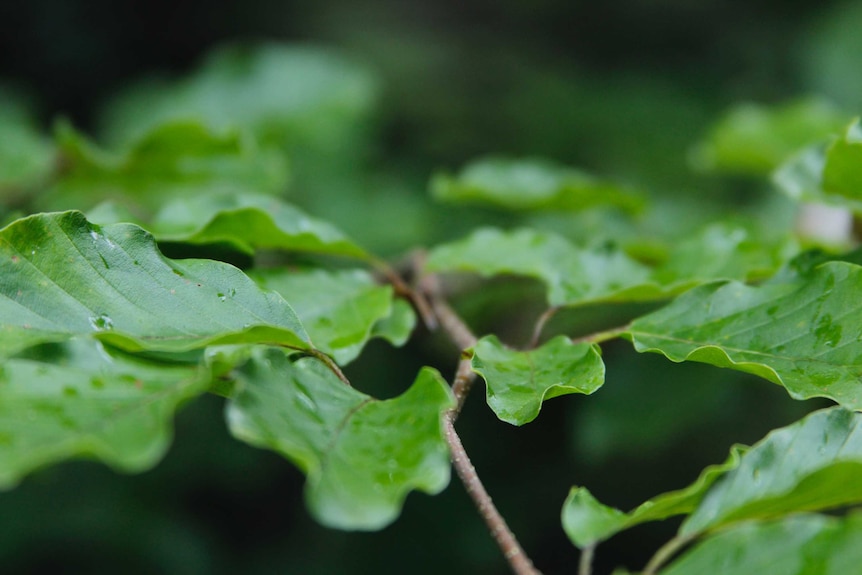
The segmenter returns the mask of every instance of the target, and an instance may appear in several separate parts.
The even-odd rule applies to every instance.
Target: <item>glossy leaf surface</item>
[[[343,529],[371,530],[383,528],[398,516],[405,497],[412,489],[436,494],[448,485],[450,469],[448,453],[441,425],[441,414],[453,404],[448,387],[437,372],[427,368],[422,370],[409,390],[395,399],[378,401],[347,386],[317,360],[306,358],[291,363],[282,351],[272,350],[255,358],[238,376],[239,388],[228,407],[227,418],[233,435],[253,445],[277,451],[292,461],[307,474],[306,501],[311,512],[322,524]]]
[[[862,408],[862,343],[855,328],[862,320],[862,304],[858,295],[862,289],[862,267],[844,262],[829,262],[796,281],[768,283],[755,288],[735,282],[702,286],[682,295],[665,308],[636,320],[630,327],[629,334],[637,351],[661,353],[673,361],[698,361],[754,374],[784,386],[794,398],[828,397],[850,408]]]
[[[776,268],[796,250],[791,243],[781,242],[775,245],[755,239],[743,228],[724,225],[706,227],[699,235],[672,248],[664,262],[654,267],[647,266],[633,259],[616,247],[578,248],[562,237],[551,233],[522,229],[509,232],[488,228],[479,230],[464,239],[437,247],[429,253],[427,268],[431,271],[470,271],[486,276],[505,274],[521,275],[542,281],[547,287],[549,304],[556,306],[572,306],[605,301],[638,301],[666,298],[699,284],[721,278],[743,278],[762,275]]]
[[[274,249],[367,259],[369,255],[334,226],[310,216],[277,198],[258,194],[210,193],[179,199],[166,203],[156,216],[150,227],[160,241],[180,242],[196,244],[227,242],[251,254],[257,249]]]
[[[544,401],[558,396],[575,393],[590,394],[597,390],[604,382],[605,370],[598,345],[586,343],[574,344],[566,336],[559,336],[532,350],[519,351],[506,348],[495,336],[485,336],[477,342],[473,350],[472,369],[486,381],[486,400],[498,418],[514,425],[522,425],[536,419]]]
[[[660,573],[664,575],[697,575],[705,573],[715,573],[723,575],[748,575],[752,573],[768,573],[772,575],[839,575],[855,572],[862,561],[862,515],[854,513],[845,518],[838,518],[815,515],[794,516],[778,521],[746,523],[713,536],[697,545]]]
[[[511,210],[557,210],[574,211],[600,206],[614,206],[634,211],[642,207],[643,200],[631,191],[618,184],[596,178],[581,171],[544,160],[529,159],[486,158],[475,161],[463,168],[457,176],[438,174],[431,180],[431,192],[438,199],[450,202],[480,203]]]
[[[294,312],[279,294],[263,291],[239,270],[227,264],[206,260],[169,260],[160,254],[151,235],[130,223],[102,227],[90,224],[79,211],[30,216],[0,230],[0,356],[9,355],[32,344],[65,340],[76,335],[90,335],[123,348],[177,351],[199,348],[215,343],[268,342],[308,349],[308,337]]]
[[[585,487],[573,487],[563,506],[562,515],[563,526],[571,541],[580,548],[591,546],[601,542],[622,531],[643,523],[691,513],[696,508],[715,481],[730,470],[737,467],[746,448],[734,445],[728,459],[723,464],[707,467],[691,485],[679,490],[662,494],[653,498],[627,513],[605,505],[596,500]]]
[[[741,520],[771,518],[801,511],[815,511],[862,502],[862,484],[859,480],[862,468],[862,414],[838,407],[818,411],[791,425],[772,432],[750,449],[742,458],[738,466],[718,481],[679,529],[682,535],[696,534]]]
[[[262,270],[251,275],[260,286],[277,291],[289,301],[306,329],[311,340],[317,348],[333,356],[338,363],[345,364],[356,358],[370,338],[379,334],[394,343],[404,343],[416,322],[411,308],[395,310],[392,287],[377,284],[370,274],[362,270],[349,270],[329,271],[321,269],[293,270],[274,270]],[[394,313],[409,314],[407,318],[392,318]],[[376,325],[391,318],[392,322],[378,329]]]
[[[205,391],[210,381],[208,370],[196,365],[144,359],[106,348],[94,340],[77,339],[61,344],[51,344],[32,350],[25,356],[9,359],[0,366],[0,488],[12,487],[26,474],[42,466],[72,458],[96,458],[121,471],[136,472],[150,468],[162,457],[171,442],[173,414],[181,403]]]

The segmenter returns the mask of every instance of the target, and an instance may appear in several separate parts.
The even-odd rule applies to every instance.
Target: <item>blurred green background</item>
[[[115,97],[143,76],[179,77],[192,71],[210,50],[229,42],[275,41],[315,45],[342,55],[362,74],[344,127],[293,148],[291,198],[313,214],[330,219],[380,254],[397,258],[407,249],[460,235],[477,223],[512,223],[505,214],[477,209],[434,206],[427,198],[427,182],[436,169],[455,170],[474,157],[487,154],[543,156],[641,187],[671,207],[693,202],[715,206],[715,214],[732,213],[771,200],[766,181],[705,175],[691,168],[692,148],[724,110],[741,101],[773,103],[818,94],[851,115],[862,110],[862,2],[627,0],[587,3],[558,0],[457,2],[213,0],[185,1],[34,0],[0,5],[0,82],[25,94],[45,132],[60,114],[108,146],[124,139],[117,130],[136,118],[133,97],[122,111]],[[302,474],[277,456],[237,443],[224,430],[221,399],[205,396],[178,415],[175,445],[165,461],[151,472],[127,478],[90,462],[70,463],[39,472],[14,491],[0,494],[0,570],[4,573],[130,573],[223,574],[507,573],[506,566],[457,481],[440,496],[410,495],[402,519],[380,533],[340,533],[311,522],[302,504]],[[462,437],[491,494],[539,568],[549,575],[576,572],[577,554],[559,527],[559,510],[571,484],[586,485],[603,502],[626,509],[659,492],[688,484],[703,466],[723,460],[732,442],[754,443],[770,428],[791,422],[816,405],[794,402],[778,387],[748,376],[698,365],[673,365],[657,356],[639,356],[623,341],[606,345],[607,385],[594,396],[559,398],[545,405],[540,419],[518,430],[495,419],[476,390],[459,422]],[[384,397],[399,394],[422,364],[452,370],[458,353],[442,339],[420,332],[402,353],[375,342],[347,373],[364,390]],[[515,343],[524,342],[525,328],[541,309],[541,295],[533,283],[496,282],[455,302],[479,333],[495,332]],[[606,573],[616,564],[638,569],[675,528],[669,523],[644,525],[599,547],[595,572]],[[560,316],[550,328],[568,332],[612,325],[639,311],[619,306]],[[571,236],[596,235],[586,220]]]

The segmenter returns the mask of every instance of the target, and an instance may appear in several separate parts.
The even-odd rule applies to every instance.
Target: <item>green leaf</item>
[[[216,131],[192,120],[159,125],[147,132],[125,154],[110,154],[100,149],[65,123],[57,127],[57,139],[65,169],[54,187],[41,201],[41,205],[54,209],[78,209],[92,206],[104,200],[120,201],[144,213],[154,211],[166,201],[185,196],[222,191],[280,193],[287,187],[287,165],[283,155],[270,149],[260,149],[248,138],[235,131]]]
[[[206,260],[169,260],[160,254],[151,235],[131,223],[100,227],[89,223],[79,211],[54,214],[42,214],[20,219],[0,232],[0,357],[38,343],[64,340],[77,335],[88,335],[129,350],[141,349],[183,351],[217,343],[265,342],[306,349],[310,347],[306,333],[292,309],[279,294],[263,291],[239,270],[227,264]]]
[[[165,204],[149,227],[160,241],[205,244],[227,242],[248,253],[253,253],[257,249],[272,249],[370,259],[370,255],[332,225],[309,216],[298,209],[274,197],[247,193],[209,193],[190,197],[180,198]]]
[[[758,175],[767,174],[804,146],[823,139],[839,130],[847,122],[847,116],[825,101],[818,99],[804,99],[790,102],[777,107],[754,104],[740,105],[730,111],[712,127],[709,136],[694,150],[693,161],[700,168],[725,172]]]
[[[368,71],[333,52],[307,47],[294,47],[275,44],[264,44],[253,47],[229,46],[212,52],[199,69],[184,79],[172,82],[150,80],[131,87],[110,104],[102,121],[108,140],[129,144],[156,126],[168,121],[196,119],[215,131],[240,127],[251,131],[262,143],[284,145],[300,141],[318,149],[337,150],[351,130],[366,117],[376,101],[378,89],[374,78]]]
[[[581,210],[599,206],[613,206],[636,212],[643,207],[643,199],[630,190],[614,183],[596,178],[581,171],[544,160],[529,159],[485,158],[466,165],[456,177],[445,174],[437,174],[431,181],[431,192],[439,200],[458,203],[479,203],[512,210]]]
[[[858,214],[862,213],[862,142],[862,131],[857,120],[839,137],[827,143],[820,143],[805,149],[778,168],[773,175],[773,181],[780,190],[795,200],[822,203],[834,206],[844,207]]]
[[[449,481],[450,463],[441,425],[442,413],[454,404],[446,384],[434,369],[424,368],[408,391],[393,400],[379,401],[348,387],[321,363],[313,358],[302,358],[292,364],[282,351],[270,350],[260,354],[238,374],[239,389],[228,405],[227,416],[232,435],[253,445],[278,451],[307,473],[306,500],[311,513],[324,525],[344,529],[370,530],[382,528],[396,519],[407,493],[415,489],[434,494],[445,488]]]
[[[598,345],[586,343],[575,344],[566,336],[558,336],[536,349],[525,351],[507,349],[494,335],[481,338],[473,348],[472,369],[486,381],[486,401],[498,418],[514,425],[522,425],[536,419],[545,400],[572,393],[591,394],[604,384],[605,368]]]
[[[695,510],[715,481],[725,474],[739,465],[741,456],[745,451],[746,447],[738,445],[732,448],[729,457],[724,463],[707,467],[693,483],[685,488],[656,496],[628,513],[604,505],[597,501],[585,487],[573,487],[563,506],[562,519],[564,529],[572,542],[580,548],[593,546],[624,530],[646,522],[660,520],[677,515],[685,515]]]
[[[427,263],[428,271],[473,271],[483,275],[512,274],[535,278],[547,284],[549,304],[553,306],[573,306],[599,302],[642,301],[669,297],[699,284],[717,279],[743,278],[761,276],[776,269],[795,252],[795,246],[785,242],[771,243],[752,236],[746,229],[738,226],[715,225],[706,228],[695,237],[674,247],[665,262],[654,269],[641,264],[614,247],[577,248],[561,236],[525,229],[506,232],[489,228],[481,229],[464,239],[437,247],[430,252]]]
[[[826,153],[826,161],[823,172],[823,189],[828,193],[840,195],[851,199],[862,200],[862,128],[858,119],[849,126],[843,136],[837,139],[831,144]]]
[[[174,413],[181,403],[205,391],[210,381],[209,371],[198,365],[149,360],[119,352],[92,340],[74,339],[62,344],[50,344],[33,350],[26,356],[9,359],[0,364],[0,488],[9,488],[34,469],[70,458],[96,458],[121,471],[138,472],[152,467],[167,451],[172,436],[171,421]]]
[[[862,469],[862,414],[835,407],[818,411],[791,425],[772,432],[745,453],[736,469],[729,472],[714,486],[680,528],[680,535],[689,536],[742,520],[771,518],[801,511],[814,511],[862,502],[862,483],[858,480]]]
[[[697,545],[660,573],[664,575],[698,575],[708,573],[719,573],[723,575],[748,575],[754,573],[768,573],[772,575],[804,575],[823,574],[837,575],[855,572],[862,561],[862,514],[854,513],[844,518],[838,518],[807,514],[769,522],[752,522],[721,532]]]
[[[15,93],[0,86],[0,163],[0,205],[12,198],[22,195],[27,189],[35,186],[47,178],[53,169],[56,155],[49,139],[42,134],[25,102]]]
[[[672,361],[696,361],[755,374],[785,387],[793,398],[827,397],[850,408],[862,408],[862,387],[858,384],[862,375],[862,343],[857,336],[857,327],[862,321],[862,304],[858,295],[862,289],[862,267],[844,262],[829,262],[814,269],[811,274],[796,281],[770,283],[757,287],[751,287],[735,282],[702,286],[683,295],[664,308],[634,321],[628,332],[638,352],[659,352]]]
[[[274,269],[254,272],[251,276],[260,286],[276,291],[289,300],[316,347],[333,356],[336,361],[343,365],[355,359],[369,339],[377,334],[376,326],[394,315],[392,286],[378,285],[370,274],[362,270],[349,270],[329,271],[321,269],[293,270]],[[399,317],[396,323],[387,325],[381,335],[396,344],[406,340],[415,323],[415,316],[408,304],[407,311],[408,317]],[[401,308],[399,314],[405,313]]]

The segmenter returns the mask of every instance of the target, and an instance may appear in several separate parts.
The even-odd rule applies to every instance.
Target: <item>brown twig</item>
[[[450,410],[443,418],[445,435],[451,451],[453,464],[469,495],[476,505],[478,510],[513,571],[517,575],[540,575],[539,571],[534,568],[531,561],[522,548],[502,516],[496,508],[484,487],[461,442],[454,428],[455,412]]]
[[[450,449],[454,468],[510,566],[516,575],[542,575],[534,567],[488,494],[466,452],[454,426],[456,420],[476,378],[471,365],[472,354],[468,351],[478,342],[476,336],[443,297],[438,278],[433,275],[421,275],[423,253],[414,254],[414,268],[417,272],[419,290],[425,294],[440,325],[454,344],[460,348],[461,356],[452,385],[452,390],[457,405],[445,413],[443,419],[445,436]]]
[[[534,348],[537,346],[543,330],[548,321],[553,318],[560,309],[560,306],[553,306],[545,310],[537,320],[533,331],[529,346],[530,348]]]
[[[335,361],[325,353],[319,350],[313,348],[308,350],[304,350],[304,352],[316,358],[322,362],[345,384],[350,387],[352,387],[350,382]]]
[[[432,330],[437,329],[437,319],[430,306],[424,294],[419,290],[414,289],[406,283],[399,273],[386,262],[382,260],[372,259],[370,263],[391,283],[397,294],[408,299],[412,304],[421,318],[427,329]]]

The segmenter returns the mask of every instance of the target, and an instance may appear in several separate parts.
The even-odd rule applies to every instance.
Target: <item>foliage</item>
[[[748,105],[730,112],[695,150],[703,168],[772,176],[786,195],[770,194],[752,204],[750,213],[693,227],[670,216],[660,195],[558,163],[528,158],[483,158],[452,175],[433,175],[430,194],[454,220],[426,254],[415,250],[421,238],[389,249],[401,257],[387,262],[364,246],[380,239],[376,228],[396,225],[360,208],[367,196],[347,200],[337,223],[316,219],[288,200],[313,208],[338,196],[337,183],[359,179],[344,143],[354,141],[378,90],[370,73],[333,53],[306,48],[266,45],[221,49],[184,81],[143,83],[116,97],[103,116],[105,149],[62,121],[51,138],[41,133],[16,99],[0,108],[0,214],[7,223],[0,231],[0,487],[13,488],[37,470],[71,459],[94,459],[124,472],[141,472],[158,464],[169,448],[175,412],[206,393],[225,397],[227,427],[237,440],[285,456],[306,475],[305,500],[311,516],[326,526],[350,530],[379,530],[396,520],[411,490],[435,495],[448,486],[451,460],[517,573],[534,572],[484,492],[453,427],[473,380],[484,380],[488,405],[500,420],[519,427],[536,420],[547,400],[614,386],[613,370],[606,373],[603,350],[629,341],[636,352],[655,352],[674,362],[698,362],[752,374],[782,387],[793,399],[827,398],[836,404],[775,430],[749,448],[734,445],[726,462],[707,467],[689,487],[652,498],[627,513],[601,504],[586,486],[573,487],[563,505],[561,528],[582,552],[581,573],[588,573],[596,545],[635,525],[682,515],[680,530],[644,569],[644,573],[742,573],[773,563],[785,574],[804,573],[811,557],[835,570],[858,559],[859,514],[819,515],[862,503],[860,423],[862,365],[859,255],[797,237],[790,220],[770,217],[778,204],[786,211],[816,200],[858,213],[862,194],[862,139],[858,123],[818,99],[772,109]],[[398,397],[378,400],[350,370],[375,337],[395,347],[427,343],[432,330],[443,332],[461,365],[450,389],[435,367],[422,366],[413,382],[390,382]],[[476,323],[452,310],[472,301],[536,316],[475,337]],[[547,305],[529,301],[530,290],[500,290],[499,276],[518,276],[543,288]],[[566,321],[556,316],[593,311],[599,320]],[[355,239],[339,228],[347,225],[360,232]]]

